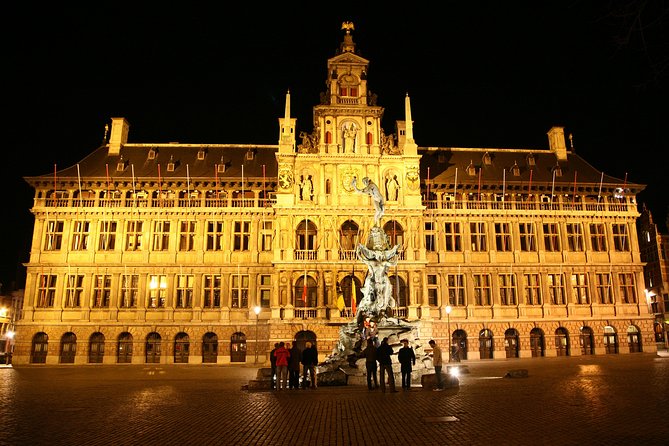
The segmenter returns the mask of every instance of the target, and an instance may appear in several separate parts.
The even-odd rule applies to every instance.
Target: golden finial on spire
[[[348,22],[343,22],[342,25],[341,29],[344,30],[346,30],[346,33],[349,34],[350,32],[351,31],[355,29],[354,26],[353,22],[349,22],[347,21]]]

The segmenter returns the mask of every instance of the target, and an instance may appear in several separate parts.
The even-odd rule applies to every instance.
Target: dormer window
[[[490,165],[492,164],[492,160],[491,156],[487,151],[483,156],[482,161],[484,165]]]
[[[170,159],[167,165],[167,171],[170,172],[174,172],[175,168],[177,163],[174,160],[172,155],[171,154]]]
[[[246,160],[253,160],[255,155],[255,150],[251,149],[246,152],[246,157],[245,155]]]
[[[475,176],[476,174],[476,167],[474,166],[472,161],[469,162],[471,163],[467,166],[466,170],[469,176]]]
[[[148,159],[150,160],[155,160],[158,154],[158,149],[156,148],[151,148],[148,153]]]
[[[116,170],[120,172],[124,171],[127,165],[126,161],[124,161],[122,154],[117,164]]]
[[[536,166],[536,162],[535,157],[533,154],[528,154],[527,159],[527,164],[532,167]]]
[[[199,160],[201,161],[205,159],[206,153],[207,152],[205,148],[200,148],[198,151],[197,156],[197,160]]]
[[[556,164],[553,168],[552,171],[554,176],[557,177],[561,177],[562,175],[562,171],[560,166],[558,165],[560,164]]]
[[[518,177],[520,176],[520,169],[516,161],[514,164],[511,169],[512,173],[513,176]]]

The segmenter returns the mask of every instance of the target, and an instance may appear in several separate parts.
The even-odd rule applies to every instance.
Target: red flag
[[[304,302],[306,307],[307,295],[307,288],[306,281],[303,288],[302,298],[303,304]]]
[[[355,281],[352,277],[351,284],[351,309],[354,316],[356,315],[356,300],[357,294],[355,285]]]

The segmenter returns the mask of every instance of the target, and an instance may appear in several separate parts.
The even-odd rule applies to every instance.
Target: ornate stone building
[[[109,140],[75,165],[26,180],[35,190],[33,209],[35,222],[22,317],[17,328],[14,363],[80,364],[265,362],[272,345],[279,341],[316,341],[322,359],[336,346],[340,327],[351,320],[351,298],[359,300],[367,269],[355,259],[355,247],[370,232],[374,211],[368,196],[353,189],[352,180],[366,177],[377,185],[385,198],[385,213],[380,223],[393,245],[400,244],[399,262],[389,273],[397,306],[394,316],[420,322],[422,339],[459,345],[461,360],[654,351],[653,317],[643,296],[643,271],[635,225],[638,214],[635,195],[644,187],[602,174],[567,146],[563,128],[555,127],[548,132],[548,149],[419,147],[414,138],[409,96],[405,97],[405,120],[396,122],[394,134],[386,134],[382,126],[383,109],[368,86],[368,61],[358,54],[347,22],[340,48],[327,62],[326,90],[313,110],[313,132],[297,132],[287,93],[284,116],[279,118],[278,145],[129,143],[129,123],[123,118],[112,118]]]

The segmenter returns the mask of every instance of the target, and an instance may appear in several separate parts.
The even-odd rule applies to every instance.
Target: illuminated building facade
[[[366,270],[355,258],[355,246],[369,234],[374,212],[368,196],[354,191],[352,180],[367,177],[377,184],[385,199],[385,214],[380,224],[394,245],[401,244],[400,262],[389,273],[396,303],[395,316],[420,323],[422,337],[460,346],[460,360],[566,355],[615,354],[654,350],[653,319],[643,295],[643,270],[635,224],[638,214],[635,196],[644,186],[602,174],[567,146],[563,127],[549,129],[549,149],[418,147],[414,136],[409,95],[405,96],[405,120],[396,122],[394,134],[386,134],[381,124],[384,111],[368,86],[368,61],[357,54],[350,23],[345,23],[343,40],[335,56],[327,61],[326,90],[313,110],[313,131],[297,133],[288,93],[276,145],[129,143],[129,123],[123,118],[113,118],[108,140],[75,165],[26,180],[34,189],[35,226],[27,274],[23,315],[17,328],[14,364],[264,363],[275,341],[316,341],[322,360],[337,344],[340,326],[351,320],[351,298],[360,299]]]

